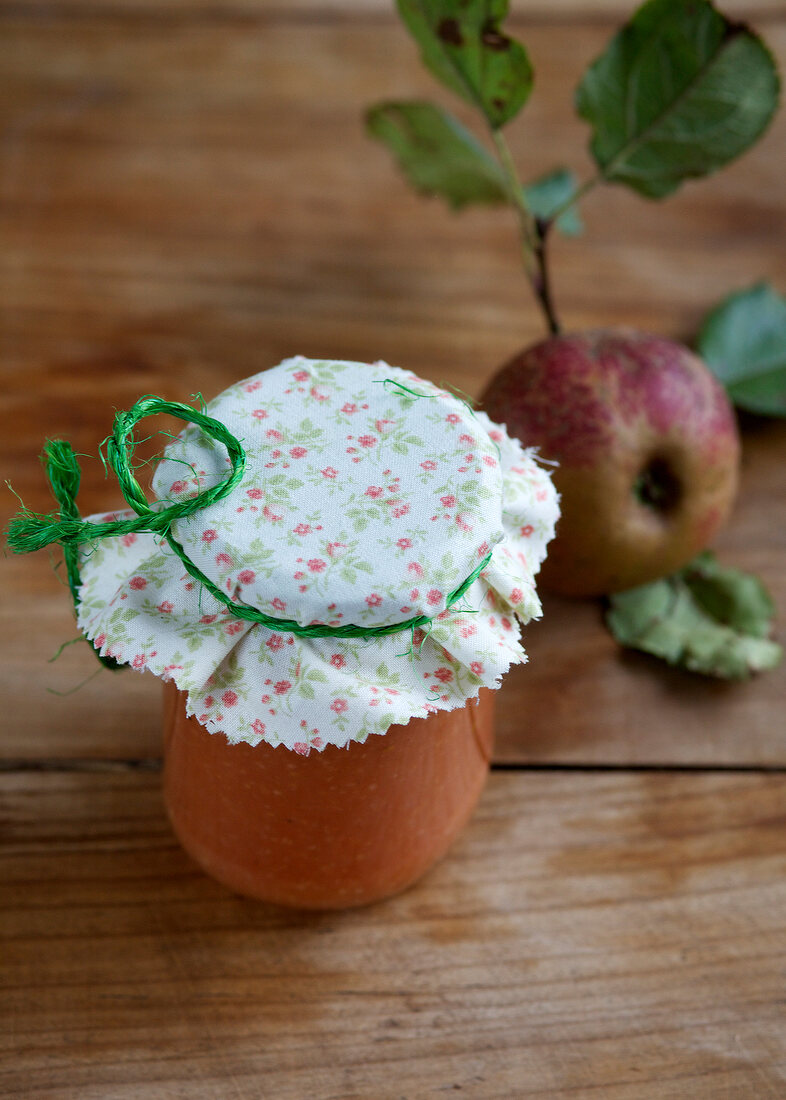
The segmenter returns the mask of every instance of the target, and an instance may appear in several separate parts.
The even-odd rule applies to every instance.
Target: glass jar
[[[166,683],[164,796],[171,823],[186,852],[210,875],[237,892],[267,901],[305,909],[329,909],[363,905],[405,890],[442,856],[467,822],[486,781],[492,747],[494,695],[487,688],[462,708],[418,717],[343,748],[332,745],[304,756],[269,744],[230,744],[222,734],[211,734],[193,717],[186,717],[184,693]]]

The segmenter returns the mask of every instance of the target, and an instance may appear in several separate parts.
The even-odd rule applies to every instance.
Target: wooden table
[[[315,916],[287,913],[237,898],[199,874],[173,840],[160,803],[159,694],[151,678],[103,672],[65,698],[96,666],[85,646],[70,646],[55,665],[45,661],[75,633],[65,592],[42,556],[3,562],[0,932],[0,1093],[3,1097],[172,1100],[433,1097],[774,1098],[786,1097],[786,747],[784,670],[742,686],[702,682],[615,649],[595,604],[547,600],[544,621],[526,632],[532,663],[511,675],[501,694],[497,764],[472,825],[439,867],[404,896],[364,911]],[[114,412],[145,392],[207,395],[294,352],[394,362],[475,393],[508,354],[540,334],[540,322],[518,269],[512,223],[504,211],[473,211],[459,218],[408,193],[384,151],[364,138],[359,113],[372,99],[434,92],[388,3],[378,0],[108,0],[50,5],[7,3],[0,11],[2,82],[2,452],[4,473],[32,508],[50,507],[37,458],[43,437],[62,435],[94,455]],[[786,290],[786,198],[783,187],[784,112],[763,142],[732,168],[657,207],[611,188],[587,201],[585,238],[556,244],[554,261],[559,300],[569,327],[629,323],[687,339],[708,306],[733,289],[766,276]],[[572,86],[627,9],[623,0],[537,0],[513,5],[539,74],[536,95],[509,136],[525,176],[562,162],[586,172],[585,130],[570,113]],[[786,609],[785,425],[745,420],[743,488],[738,510],[717,545],[726,561],[757,570]],[[779,0],[729,1],[728,13],[754,19],[785,66],[786,16]],[[87,463],[81,505],[85,513],[117,503],[98,462]]]

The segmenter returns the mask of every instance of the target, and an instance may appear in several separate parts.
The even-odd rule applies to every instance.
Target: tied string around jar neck
[[[8,527],[8,545],[14,553],[33,552],[58,542],[63,549],[68,581],[75,607],[79,604],[80,575],[79,562],[80,546],[101,539],[135,533],[149,533],[163,537],[189,574],[238,619],[262,624],[268,629],[301,637],[371,638],[430,628],[435,617],[421,615],[387,625],[371,627],[348,623],[338,627],[320,623],[302,625],[295,620],[278,618],[230,598],[191,560],[170,529],[176,520],[188,517],[229,495],[242,479],[246,464],[246,453],[240,442],[220,421],[187,405],[145,395],[129,410],[117,413],[107,443],[107,461],[115,473],[123,496],[138,518],[94,523],[81,518],[75,502],[82,473],[71,445],[65,440],[47,440],[42,457],[53,492],[61,511],[39,515],[23,507]],[[141,419],[164,413],[199,427],[204,434],[222,444],[227,450],[230,469],[225,479],[185,500],[162,507],[152,508],[136,478],[131,464],[134,448],[133,430]],[[446,611],[458,602],[490,562],[491,551],[447,597]],[[110,668],[119,667],[115,659],[98,656]]]

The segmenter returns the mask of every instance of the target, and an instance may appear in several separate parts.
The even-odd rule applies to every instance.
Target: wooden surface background
[[[547,599],[545,620],[526,631],[531,663],[510,675],[500,696],[497,765],[473,823],[442,865],[403,897],[362,912],[316,917],[285,913],[236,898],[198,873],[173,841],[159,799],[159,694],[152,678],[103,672],[64,699],[97,666],[85,646],[70,646],[55,665],[45,661],[75,633],[66,592],[41,555],[3,561],[0,778],[0,1095],[29,1098],[403,1098],[439,1097],[772,1098],[786,1096],[786,816],[786,672],[738,686],[703,682],[618,650],[602,629],[598,605]],[[207,395],[292,353],[390,361],[476,394],[510,353],[541,335],[541,323],[518,268],[513,225],[505,210],[456,215],[412,195],[360,124],[363,106],[382,97],[440,96],[384,0],[166,0],[0,4],[0,467],[30,507],[50,507],[37,456],[44,437],[62,435],[93,456],[115,412],[148,391],[179,399]],[[610,187],[586,201],[584,238],[554,242],[554,278],[567,327],[630,324],[689,340],[705,310],[730,291],[764,277],[786,290],[786,199],[783,177],[785,112],[763,141],[733,167],[657,206]],[[630,6],[625,0],[514,0],[513,26],[529,46],[537,71],[536,93],[508,136],[526,178],[563,163],[586,175],[586,129],[571,114],[572,88]],[[717,546],[726,561],[756,570],[786,608],[786,425],[745,418],[742,497]],[[782,3],[736,0],[723,10],[754,21],[786,67],[786,12]],[[117,498],[97,461],[86,462],[82,510],[112,507]],[[2,496],[3,523],[16,502]]]

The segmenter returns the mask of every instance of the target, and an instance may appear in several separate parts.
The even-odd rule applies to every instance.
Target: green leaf
[[[298,686],[298,690],[301,696],[308,699],[312,699],[315,698],[315,691],[311,684],[304,680],[299,682]]]
[[[557,169],[524,186],[523,191],[528,207],[535,216],[544,219],[549,219],[556,210],[577,192],[578,183],[573,173],[565,169]],[[565,236],[579,236],[583,231],[583,225],[575,206],[567,208],[556,220],[555,225]]]
[[[499,129],[514,117],[529,97],[533,83],[532,67],[524,47],[501,31],[499,24],[507,16],[508,0],[397,0],[398,13],[420,47],[424,63],[443,84],[481,110],[492,128]]]
[[[615,639],[622,645],[642,650],[689,671],[724,679],[745,679],[753,673],[774,668],[782,658],[782,647],[769,639],[773,609],[772,600],[759,580],[740,571],[719,566],[712,554],[704,553],[673,576],[611,596],[606,622]]]
[[[771,596],[759,578],[736,569],[723,567],[711,553],[705,552],[696,557],[683,571],[683,577],[694,598],[706,612],[718,621],[741,633],[763,638],[769,635],[771,622],[776,612]]]
[[[497,204],[509,201],[503,174],[499,165],[461,124],[447,112],[427,102],[412,102],[381,103],[369,109],[366,118],[368,132],[388,147],[409,182],[421,193],[441,196],[455,210],[471,204]]]
[[[732,294],[717,306],[704,320],[697,342],[699,353],[725,386],[731,400],[741,407],[760,414],[786,416],[786,300],[765,282]]]
[[[606,52],[588,68],[576,93],[577,112],[594,127],[590,149],[605,179],[629,186],[648,198],[662,198],[677,189],[684,180],[707,175],[741,154],[764,132],[777,106],[779,80],[773,59],[763,42],[745,25],[725,19],[708,0],[648,0],[610,42]]]

